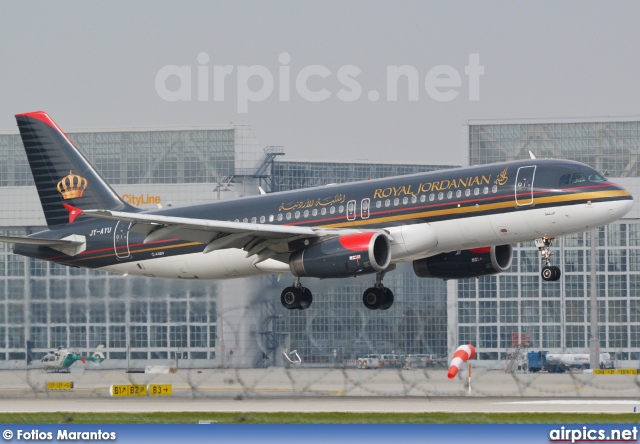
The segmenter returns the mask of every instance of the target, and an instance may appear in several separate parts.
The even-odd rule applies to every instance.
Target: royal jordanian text
[[[59,441],[72,441],[89,440],[93,441],[108,440],[117,440],[116,432],[111,432],[103,431],[99,429],[95,431],[71,431],[63,429],[57,431],[55,438]],[[15,434],[16,441],[50,441],[54,439],[54,432],[46,432],[35,429],[33,430],[17,430]]]

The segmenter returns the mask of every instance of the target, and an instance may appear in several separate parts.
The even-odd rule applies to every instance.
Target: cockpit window
[[[607,179],[597,173],[593,173],[588,175],[588,180],[594,182],[605,182],[606,180]]]
[[[571,180],[571,174],[565,174],[561,176],[559,184],[560,186],[564,186],[569,184]]]
[[[572,177],[571,182],[573,184],[584,182],[586,181],[586,180],[585,176],[581,173],[574,173]]]

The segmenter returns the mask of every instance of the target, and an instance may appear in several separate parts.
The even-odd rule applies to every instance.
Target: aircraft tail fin
[[[48,227],[69,223],[69,215],[62,203],[69,203],[76,207],[131,211],[139,210],[125,203],[92,166],[51,118],[43,111],[15,115],[16,119]]]

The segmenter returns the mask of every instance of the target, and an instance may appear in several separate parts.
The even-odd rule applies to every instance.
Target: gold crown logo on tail
[[[87,179],[86,179],[81,176],[73,174],[70,169],[70,173],[57,183],[57,188],[62,195],[64,200],[82,197],[84,191],[87,187],[88,183]]]

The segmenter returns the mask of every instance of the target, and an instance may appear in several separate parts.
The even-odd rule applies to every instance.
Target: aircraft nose
[[[620,218],[624,216],[632,210],[634,203],[634,199],[630,192],[621,186],[617,186],[619,191],[618,196],[623,198],[619,200],[611,201],[610,211],[615,217]]]

